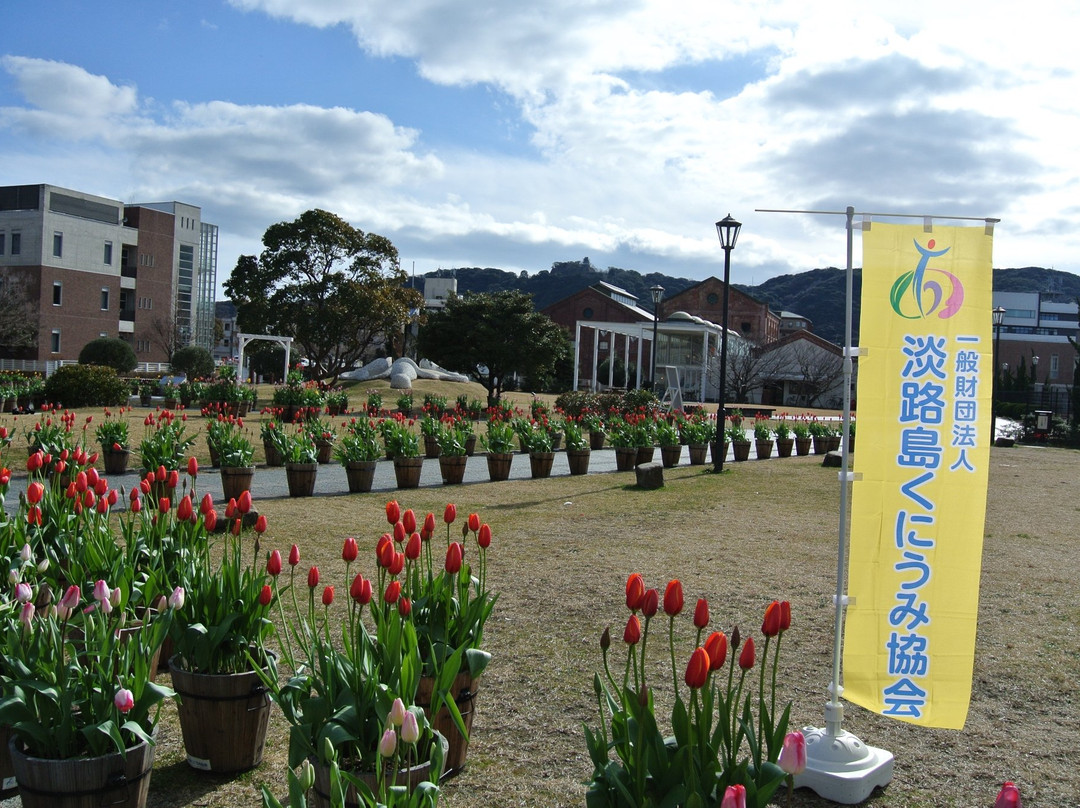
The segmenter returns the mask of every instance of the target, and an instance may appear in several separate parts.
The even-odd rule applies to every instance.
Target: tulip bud
[[[456,519],[457,513],[456,505],[452,503],[446,505],[444,512],[443,519],[444,523],[449,524],[453,523]]]
[[[663,605],[665,613],[672,617],[678,615],[682,610],[684,602],[681,582],[676,579],[669,582],[665,590]]]
[[[645,593],[642,600],[641,611],[643,616],[649,618],[655,615],[659,608],[659,595],[658,590],[654,588],[649,588]]]
[[[263,514],[259,514],[255,521],[254,530],[256,534],[261,535],[266,532],[268,525],[267,517]]]
[[[606,651],[610,648],[611,642],[610,627],[606,627],[601,637],[600,642],[600,646],[602,651]]]
[[[314,589],[318,585],[320,576],[318,566],[312,566],[309,570],[307,582],[310,589]]]
[[[468,519],[468,529],[473,532],[479,531],[480,526],[480,519],[477,513],[470,513]]]
[[[487,523],[482,523],[477,534],[477,543],[479,547],[485,549],[489,547],[492,539],[491,528]]]
[[[329,607],[332,603],[334,599],[334,587],[329,585],[324,588],[322,595],[322,601],[323,605]]]
[[[730,646],[732,651],[737,651],[740,645],[740,635],[738,626],[736,625],[733,629],[731,636],[730,642]]]
[[[398,522],[401,516],[400,507],[397,501],[391,501],[386,504],[386,514],[387,522],[392,525]]]
[[[1012,781],[1005,782],[996,799],[994,808],[1021,808],[1021,798],[1019,790]]]
[[[645,587],[643,578],[640,573],[634,572],[629,575],[627,580],[625,589],[626,599],[626,605],[629,610],[636,613],[641,607],[645,592]]]
[[[753,637],[749,637],[745,642],[739,657],[739,665],[744,671],[753,668],[755,661],[755,649]]]
[[[707,627],[710,617],[707,599],[698,599],[694,614],[694,625],[699,629],[703,629]]]
[[[684,677],[687,686],[693,689],[698,689],[704,686],[707,680],[710,669],[710,660],[708,655],[704,648],[699,647],[694,650],[688,662]]]
[[[762,634],[767,637],[772,637],[777,635],[780,631],[781,609],[779,602],[774,600],[767,607],[765,613],[762,626]]]
[[[713,632],[707,639],[704,647],[709,656],[711,670],[718,670],[723,666],[726,660],[727,652],[727,636],[722,632]]]
[[[33,627],[32,624],[35,612],[35,605],[31,602],[26,602],[23,605],[19,618],[20,622],[23,626],[25,632],[31,632]]]
[[[422,546],[421,538],[419,533],[413,533],[410,537],[406,545],[404,554],[407,559],[415,561],[420,557]]]
[[[282,559],[279,551],[276,549],[271,552],[267,562],[267,566],[266,569],[268,574],[275,577],[281,573],[282,569]]]
[[[410,744],[416,744],[420,738],[420,731],[416,716],[412,711],[406,711],[401,728],[401,738],[403,742]]]
[[[304,759],[300,766],[300,772],[298,778],[301,790],[305,792],[309,791],[315,785],[315,769],[309,759]]]
[[[121,688],[116,693],[114,697],[114,704],[121,713],[128,713],[134,706],[134,698],[132,692],[126,688]]]
[[[433,513],[429,512],[425,517],[422,529],[421,534],[427,533],[429,538],[435,529],[435,517]]]
[[[786,774],[796,775],[801,774],[806,768],[807,763],[805,738],[801,732],[795,731],[786,734],[777,763]]]
[[[168,606],[175,610],[181,609],[184,605],[186,593],[184,587],[177,586],[173,591],[168,600]]]
[[[745,786],[738,784],[727,786],[722,801],[721,808],[746,808],[746,793]]]
[[[260,591],[259,602],[263,606],[269,606],[272,601],[273,591],[270,585],[264,585]]]
[[[396,734],[392,728],[387,728],[380,741],[379,748],[379,754],[384,757],[389,757],[393,756],[396,749],[397,741]]]
[[[401,727],[405,717],[406,709],[401,698],[395,698],[388,715],[388,719],[391,724],[396,727]]]
[[[641,635],[641,629],[640,622],[636,614],[631,614],[624,630],[624,642],[629,645],[635,645],[640,641]]]
[[[252,498],[249,490],[244,490],[237,500],[237,508],[241,514],[247,514],[252,509]]]
[[[399,615],[403,618],[407,618],[411,612],[411,601],[406,597],[401,597],[398,602],[398,609]]]
[[[33,596],[33,591],[31,585],[25,582],[19,582],[15,589],[15,596],[17,601],[21,603],[25,603],[31,600]]]
[[[456,574],[460,571],[463,561],[463,549],[461,544],[457,542],[451,542],[447,551],[445,563],[445,568],[448,573],[452,574]]]
[[[789,601],[782,601],[780,604],[780,632],[784,632],[790,628],[791,616],[791,605]]]
[[[295,567],[299,563],[300,559],[300,553],[298,548],[296,544],[293,544],[290,551],[288,562],[291,566]]]
[[[342,556],[343,560],[348,563],[355,561],[358,556],[358,547],[356,539],[353,537],[347,537],[343,542]]]
[[[415,532],[417,523],[414,511],[411,509],[407,509],[402,513],[401,520],[402,527],[407,535]]]

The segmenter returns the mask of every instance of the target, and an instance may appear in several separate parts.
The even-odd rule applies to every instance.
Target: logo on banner
[[[930,259],[942,256],[949,252],[949,247],[934,251],[936,241],[930,238],[924,248],[917,240],[913,242],[921,257],[915,270],[903,273],[894,283],[890,292],[890,302],[894,312],[905,319],[914,320],[935,316],[941,319],[952,318],[960,309],[964,300],[964,289],[960,280],[950,272],[928,266]]]

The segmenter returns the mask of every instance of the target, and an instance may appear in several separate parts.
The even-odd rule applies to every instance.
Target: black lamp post
[[[663,286],[655,285],[650,288],[651,295],[654,306],[654,319],[653,340],[651,350],[651,371],[650,380],[654,393],[656,388],[656,365],[658,325],[660,310],[660,306],[664,290]]]
[[[722,310],[722,323],[719,392],[715,446],[713,453],[714,463],[714,472],[723,472],[724,454],[723,434],[726,421],[726,410],[725,405],[728,326],[729,285],[730,271],[730,256],[738,237],[742,224],[735,220],[729,214],[723,219],[715,223],[719,239],[725,254],[724,267]]]
[[[999,355],[1000,339],[1000,331],[1006,311],[1004,307],[999,306],[992,310],[995,337],[993,363],[993,375],[991,410],[992,410],[992,421],[991,444],[996,440],[996,401],[998,389],[998,379],[999,373],[997,365],[997,360]]]

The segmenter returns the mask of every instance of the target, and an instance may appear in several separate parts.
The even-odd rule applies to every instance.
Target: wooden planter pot
[[[778,458],[787,458],[791,456],[794,445],[794,438],[778,439],[775,440]]]
[[[458,484],[462,483],[468,458],[467,455],[454,456],[452,455],[440,455],[439,461],[442,478],[444,484]]]
[[[419,487],[423,461],[423,457],[395,457],[393,461],[396,479],[398,488],[406,489]]]
[[[616,465],[617,471],[628,471],[633,470],[636,464],[637,460],[638,451],[636,447],[618,447],[615,449]]]
[[[486,454],[489,477],[490,481],[504,481],[509,478],[513,457],[513,453],[490,453]]]
[[[638,447],[635,465],[640,465],[652,462],[655,454],[655,447],[651,446],[646,447]]]
[[[173,687],[179,696],[178,711],[188,764],[196,770],[229,773],[245,771],[258,766],[262,759],[271,707],[271,702],[268,691],[255,671],[232,674],[196,674],[179,668],[177,656],[172,658],[169,667]]]
[[[747,440],[748,441],[732,441],[733,451],[733,456],[735,461],[744,461],[748,460],[751,445],[751,441]]]
[[[662,464],[664,468],[671,468],[677,466],[681,459],[683,445],[678,444],[669,446],[660,446]]]
[[[349,493],[365,493],[370,491],[372,487],[377,461],[349,461],[345,465]]]
[[[328,464],[332,461],[333,447],[333,442],[326,440],[316,440],[317,456],[317,464]]]
[[[774,441],[771,439],[766,440],[755,440],[755,446],[756,456],[758,460],[767,459],[771,457],[774,445]]]
[[[284,463],[283,459],[275,444],[269,441],[264,441],[263,443],[266,465],[272,467],[281,467]]]
[[[602,431],[598,431],[596,432],[590,432],[590,448],[594,450],[598,450],[603,448],[606,440],[606,434]]]
[[[812,443],[812,438],[809,437],[805,438],[795,438],[795,447],[797,456],[805,456],[809,455]]]
[[[704,443],[702,444],[689,444],[689,459],[690,465],[705,465],[709,449],[709,444]]]
[[[553,464],[555,452],[532,452],[529,456],[530,460],[531,476],[534,478],[546,478],[550,476]]]
[[[128,464],[130,455],[130,451],[125,449],[117,450],[110,448],[103,448],[102,453],[105,475],[121,475],[127,472]]]
[[[98,808],[103,805],[116,806],[120,808],[142,808],[146,805],[153,764],[155,746],[143,742],[127,749],[123,753],[112,753],[98,757],[65,759],[38,758],[27,755],[18,742],[13,740],[9,745],[16,781],[20,790],[21,804],[26,808]]]
[[[224,499],[227,503],[231,499],[238,499],[244,491],[250,491],[255,471],[254,465],[246,467],[224,467],[220,469],[223,494]]]
[[[716,441],[709,442],[709,452],[711,462],[715,465],[721,460],[726,460],[729,447],[729,441],[724,440],[718,450]]]
[[[285,465],[288,488],[290,497],[307,497],[313,495],[318,467],[318,463],[286,463]]]
[[[432,459],[440,457],[441,453],[441,448],[436,437],[432,436],[424,436],[425,457]]]
[[[433,729],[439,732],[448,742],[444,765],[444,770],[448,776],[459,773],[465,768],[469,738],[471,734],[475,708],[475,701],[479,688],[479,677],[474,678],[468,671],[458,674],[450,687],[450,695],[454,700],[463,720],[467,735],[461,734],[448,709],[443,705],[433,716],[430,708],[434,679],[430,677],[421,677],[414,703],[423,709]]]
[[[587,474],[591,453],[591,449],[566,449],[566,455],[570,474],[575,476]]]

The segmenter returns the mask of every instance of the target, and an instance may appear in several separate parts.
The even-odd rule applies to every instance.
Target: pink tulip
[[[395,751],[397,744],[397,739],[395,731],[391,728],[387,728],[380,741],[379,748],[379,753],[384,757],[392,757]]]
[[[114,697],[114,703],[117,709],[122,713],[128,713],[134,706],[134,701],[133,694],[129,689],[121,688],[116,693]]]
[[[746,791],[744,786],[740,784],[736,784],[727,787],[721,804],[721,808],[746,808]]]
[[[401,727],[405,717],[406,711],[403,701],[399,698],[395,698],[388,716],[388,719],[393,726],[397,727]]]
[[[104,580],[100,579],[96,581],[93,592],[94,599],[102,603],[107,602],[111,595],[111,591],[107,584]]]
[[[805,771],[807,763],[805,738],[801,732],[788,732],[784,739],[783,744],[778,760],[779,767],[788,774],[797,775]]]
[[[178,586],[173,591],[169,598],[168,603],[169,607],[175,609],[180,609],[183,607],[185,600],[185,588]]]
[[[35,608],[33,602],[26,602],[23,605],[19,618],[26,632],[32,631],[32,623],[35,613]]]
[[[15,597],[18,602],[23,603],[30,601],[33,596],[33,591],[31,585],[25,582],[19,582],[15,589]]]
[[[411,744],[417,743],[420,737],[420,733],[419,728],[415,714],[408,710],[405,714],[401,730],[401,738],[403,742]]]

